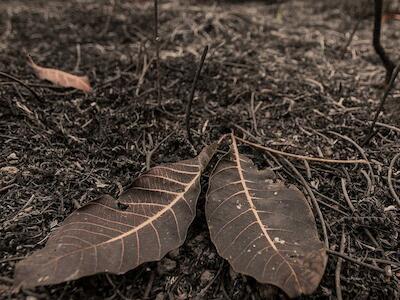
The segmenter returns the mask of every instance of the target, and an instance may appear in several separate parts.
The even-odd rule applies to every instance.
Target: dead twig
[[[254,135],[250,132],[244,128],[237,124],[230,122],[229,124],[234,127],[238,129],[242,132],[250,137],[254,140],[258,142],[260,144],[262,144],[262,140]]]
[[[400,64],[398,64],[392,73],[391,76],[390,80],[386,88],[378,108],[376,112],[372,123],[369,129],[369,131],[367,136],[362,144],[363,145],[367,144],[374,135],[374,128],[380,113],[382,111],[387,98],[394,85],[394,83],[399,72],[400,68]]]
[[[384,274],[387,274],[387,272],[383,269],[379,267],[363,262],[360,261],[354,258],[347,255],[330,249],[326,249],[326,252],[329,254],[337,256],[342,258],[346,260],[354,263],[359,265],[370,269]]]
[[[151,58],[149,62],[147,62],[147,55],[144,55],[143,58],[143,66],[142,71],[137,83],[135,95],[138,96],[139,96],[140,93],[140,89],[144,82],[144,81],[146,74],[154,59],[155,58]]]
[[[361,22],[361,18],[359,18],[355,24],[353,29],[346,43],[343,48],[342,57],[343,58],[354,37],[355,33],[356,33]]]
[[[8,284],[13,284],[14,280],[8,277],[4,276],[0,276],[0,281],[4,282]]]
[[[301,174],[297,169],[290,161],[285,158],[282,158],[285,162],[292,170],[298,178],[302,183],[308,194],[317,213],[320,220],[324,238],[324,241],[326,249],[329,249],[329,242],[326,225],[324,218],[324,217],[321,211],[317,200],[312,190],[307,182]]]
[[[108,13],[104,28],[102,30],[99,34],[99,37],[103,37],[107,32],[108,31],[111,19],[116,5],[116,1],[114,0],[110,0],[111,7],[107,7]]]
[[[390,192],[395,200],[396,200],[398,206],[400,207],[400,199],[393,187],[392,179],[393,169],[396,162],[400,156],[400,153],[397,153],[393,158],[389,166],[388,174],[387,178]]]
[[[395,267],[400,267],[400,262],[391,261],[386,259],[373,258],[367,257],[364,259],[370,261],[377,263],[380,263],[388,265],[391,265]]]
[[[75,71],[73,72],[77,72],[79,71],[79,67],[81,62],[81,51],[80,44],[77,44],[76,47],[77,54],[77,58],[75,66],[73,70]]]
[[[342,300],[343,299],[342,294],[342,292],[340,280],[341,269],[343,260],[342,258],[339,258],[336,265],[335,276],[335,283],[337,299],[340,300]],[[344,230],[342,227],[342,233],[340,247],[340,254],[344,254],[344,250],[346,241]]]
[[[351,201],[347,191],[346,184],[346,180],[347,179],[341,178],[341,184],[344,196],[345,199],[349,207],[354,214],[355,209]]]
[[[7,191],[9,189],[15,187],[13,186],[17,186],[17,184],[15,183],[11,183],[13,184],[10,184],[0,188],[0,193]]]
[[[264,146],[257,144],[251,142],[238,137],[237,138],[237,139],[244,143],[264,150],[272,153],[277,154],[288,157],[290,157],[302,160],[314,161],[318,162],[327,163],[350,164],[358,164],[356,163],[364,164],[368,164],[368,160],[342,160],[328,159],[313,157],[306,156],[289,153],[282,151],[277,150]]]
[[[188,103],[187,102],[186,111],[186,117],[185,121],[186,127],[187,137],[190,142],[192,142],[192,139],[190,131],[190,120],[191,108],[198,79],[200,75],[208,50],[208,44],[204,49],[201,58],[200,63],[196,72],[192,85]]]
[[[368,159],[362,147],[355,142],[355,141],[348,137],[340,134],[336,132],[332,131],[328,131],[328,132],[341,138],[349,142],[359,151],[361,155],[364,159],[365,160],[371,174],[371,178],[372,188],[374,187],[375,182],[374,177],[374,173],[371,164]],[[373,191],[374,190],[370,191],[373,192]]]
[[[255,97],[255,93],[253,91],[251,94],[250,109],[250,111],[253,123],[253,127],[254,131],[258,136],[259,134],[257,126],[256,111],[254,104]]]
[[[331,133],[338,136],[347,141],[348,141],[354,145],[359,151],[364,158],[364,159],[368,161],[368,164],[370,172],[372,176],[372,180],[368,175],[369,179],[372,181],[367,183],[371,184],[371,192],[373,192],[373,188],[375,183],[373,180],[374,180],[374,175],[373,170],[369,162],[363,149],[354,141],[350,138],[332,131],[328,131]],[[345,198],[347,203],[348,203],[349,207],[353,214],[358,215],[358,214],[351,202],[349,196],[348,196],[345,184],[346,183],[344,179],[342,177],[342,186]],[[364,228],[364,231],[373,243],[378,250],[382,251],[382,248],[371,233],[368,228]]]
[[[156,73],[157,79],[156,79],[157,99],[157,103],[161,105],[161,92],[160,73],[160,48],[159,41],[160,43],[158,32],[158,19],[159,14],[158,9],[158,0],[154,0],[154,40],[156,51]]]
[[[147,152],[146,153],[146,170],[148,171],[150,169],[152,156],[157,149],[174,133],[172,132],[168,135],[162,140],[151,150]]]
[[[371,191],[373,190],[372,183],[372,181],[370,177],[366,171],[365,170],[361,170],[360,172],[365,178],[367,182],[367,186],[368,186],[366,194],[367,196],[371,195]]]
[[[153,270],[150,275],[150,277],[145,290],[143,297],[143,299],[149,299],[150,293],[154,282],[155,276],[155,270]]]
[[[5,263],[10,261],[14,261],[21,260],[25,258],[24,256],[16,256],[18,257],[13,257],[5,258],[0,260],[0,264]]]
[[[224,266],[224,262],[222,262],[215,276],[210,281],[199,293],[196,298],[199,299],[204,299],[205,294],[206,294],[208,289],[209,289],[219,276]]]
[[[16,82],[20,84],[30,91],[36,98],[39,101],[41,101],[41,99],[37,93],[30,87],[22,81],[15,77],[6,73],[2,72],[0,72],[0,76],[7,78]]]
[[[387,84],[391,80],[393,71],[395,67],[395,65],[386,53],[381,44],[381,30],[382,20],[383,4],[383,0],[375,0],[375,14],[373,34],[373,45],[376,52],[380,58],[386,70],[386,76],[385,83]]]

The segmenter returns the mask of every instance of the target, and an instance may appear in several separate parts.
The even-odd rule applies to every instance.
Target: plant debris
[[[43,246],[51,233],[71,212],[104,194],[117,198],[146,167],[193,158],[203,146],[234,130],[237,136],[283,152],[312,157],[353,160],[367,159],[369,164],[338,165],[298,160],[289,160],[305,181],[300,180],[281,156],[243,146],[239,150],[254,162],[259,169],[270,168],[284,181],[303,188],[309,201],[311,191],[324,217],[331,253],[319,288],[308,299],[335,297],[338,286],[345,299],[363,298],[390,299],[399,296],[400,260],[398,253],[399,225],[399,208],[389,186],[399,195],[400,188],[398,151],[400,135],[400,91],[394,88],[375,127],[376,133],[367,145],[360,147],[383,93],[375,85],[384,81],[385,71],[371,45],[373,15],[364,16],[343,56],[343,50],[359,16],[347,15],[355,3],[347,1],[345,10],[335,1],[221,1],[159,1],[160,72],[163,105],[157,102],[155,51],[152,42],[153,1],[54,1],[2,0],[0,4],[0,69],[30,87],[30,91],[10,77],[0,76],[0,168],[12,166],[19,172],[0,173],[0,298],[9,296],[13,283],[15,264]],[[188,298],[245,299],[251,295],[258,299],[267,292],[251,278],[234,273],[218,255],[209,238],[204,212],[205,192],[198,199],[198,217],[189,228],[187,240],[178,251],[166,255],[178,263],[172,271],[159,273],[156,264],[147,263],[123,275],[98,275],[54,286],[23,290],[13,295],[13,299],[39,298],[44,299],[121,298]],[[24,49],[50,66],[59,66],[89,74],[95,88],[92,93],[84,94],[41,81],[27,70]],[[202,50],[209,44],[207,59],[196,87],[190,123],[193,142],[189,143],[185,137],[185,108]],[[382,32],[382,41],[395,62],[400,22],[388,22]],[[343,234],[345,238],[338,285],[335,281],[337,261]],[[216,275],[205,287],[200,284],[202,275],[206,270]],[[321,235],[323,225],[318,221],[317,228]],[[206,189],[207,173],[201,185]],[[13,152],[18,159],[7,160]],[[348,204],[347,196],[354,208],[355,215]],[[31,91],[39,95],[40,102]]]

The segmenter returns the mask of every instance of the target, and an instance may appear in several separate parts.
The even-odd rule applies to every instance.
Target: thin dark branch
[[[283,161],[288,165],[303,185],[307,192],[317,213],[320,220],[324,238],[324,242],[326,249],[330,249],[329,242],[329,238],[328,238],[326,222],[325,223],[324,217],[320,208],[317,200],[312,190],[307,182],[301,174],[297,169],[290,161],[283,157],[282,156]]]
[[[145,290],[143,297],[143,299],[149,299],[149,297],[151,290],[153,286],[154,281],[156,273],[155,274],[155,270],[153,270],[150,275],[150,277]]]
[[[101,32],[99,33],[99,37],[103,37],[108,31],[110,25],[111,19],[115,9],[116,3],[116,1],[114,0],[110,0],[111,7],[107,8],[108,12],[107,18],[105,22],[105,25]]]
[[[373,45],[376,52],[379,56],[386,70],[386,77],[385,82],[386,84],[390,81],[395,65],[386,53],[381,44],[381,26],[382,22],[383,4],[383,0],[375,0],[375,14],[373,34]]]
[[[154,41],[156,49],[156,73],[157,79],[156,79],[157,99],[158,103],[161,104],[161,93],[160,72],[160,50],[159,39],[158,30],[159,20],[158,4],[158,0],[154,0]]]
[[[341,282],[340,281],[341,271],[343,259],[341,258],[339,258],[336,265],[335,276],[335,280],[336,292],[337,300],[341,300],[343,299],[342,294]],[[346,242],[345,233],[343,227],[342,229],[342,233],[340,247],[340,254],[344,254],[344,250]]]
[[[389,189],[394,199],[396,200],[398,207],[400,207],[400,199],[395,190],[393,186],[392,179],[393,169],[396,163],[396,162],[400,156],[400,153],[397,153],[393,158],[390,163],[388,173],[387,179],[388,181]]]
[[[387,272],[383,269],[374,265],[359,261],[356,259],[345,254],[328,249],[326,249],[326,252],[329,254],[337,256],[342,258],[346,260],[357,264],[381,273],[386,274]]]
[[[14,81],[20,84],[26,88],[35,96],[38,101],[41,101],[41,99],[37,93],[28,85],[22,81],[15,77],[6,73],[2,72],[0,72],[0,76],[2,76],[9,79]]]
[[[151,150],[147,152],[146,153],[146,171],[150,170],[151,162],[152,157],[155,152],[161,145],[175,132],[172,132],[169,134],[162,140]]]
[[[346,43],[343,48],[342,57],[343,58],[344,58],[344,54],[345,55],[348,48],[352,42],[355,34],[356,33],[361,22],[361,18],[359,18],[355,24],[353,29]]]
[[[377,121],[380,113],[383,109],[386,99],[388,96],[394,85],[395,81],[400,69],[400,64],[398,64],[394,70],[392,74],[391,78],[385,90],[384,94],[382,98],[379,106],[375,114],[375,116],[369,130],[369,132],[367,136],[362,145],[364,145],[368,143],[373,136],[374,134],[374,128]]]
[[[192,141],[190,130],[190,120],[191,108],[198,79],[200,75],[208,50],[208,45],[204,47],[203,53],[200,62],[193,81],[189,98],[189,100],[186,107],[186,117],[185,121],[187,134],[187,137],[191,143]]]

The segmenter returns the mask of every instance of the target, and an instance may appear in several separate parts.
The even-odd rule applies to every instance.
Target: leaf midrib
[[[235,137],[233,135],[232,140],[233,151],[239,175],[247,200],[259,226],[261,230],[266,238],[268,242],[276,252],[289,267],[295,279],[297,284],[302,292],[302,288],[298,280],[297,275],[290,263],[284,258],[274,244],[265,228],[263,223],[260,218],[258,214],[249,191],[246,184],[242,170],[242,167],[240,161],[240,157]]]
[[[123,234],[117,236],[109,240],[107,240],[101,243],[82,248],[76,250],[68,253],[64,255],[55,257],[54,259],[42,265],[47,265],[64,257],[80,252],[84,251],[91,248],[96,248],[103,245],[114,242],[114,241],[121,240],[126,237],[136,232],[136,233],[141,229],[146,226],[150,224],[155,220],[162,216],[165,212],[169,210],[182,198],[183,198],[186,193],[189,189],[196,181],[199,177],[201,173],[200,166],[199,171],[197,175],[188,183],[186,187],[181,193],[177,193],[175,199],[171,203],[167,205],[161,210],[154,215],[138,226],[130,230]]]

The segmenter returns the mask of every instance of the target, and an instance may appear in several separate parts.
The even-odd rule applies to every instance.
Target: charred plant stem
[[[367,136],[363,143],[363,145],[367,144],[373,136],[374,134],[374,128],[377,121],[380,113],[383,109],[386,99],[388,96],[394,85],[394,83],[399,72],[400,68],[400,64],[398,64],[392,73],[391,76],[390,80],[386,88],[378,108],[376,112],[372,123],[369,129],[368,135]]]
[[[324,217],[321,211],[317,200],[308,183],[297,169],[290,161],[285,158],[283,158],[283,159],[287,165],[291,168],[294,173],[302,183],[308,194],[317,213],[320,220],[324,238],[324,241],[326,249],[329,249],[329,241],[327,231],[327,226],[325,222]]]
[[[156,51],[156,73],[157,79],[156,79],[157,99],[158,103],[161,104],[161,93],[160,72],[160,48],[159,44],[158,25],[158,0],[154,0],[154,40]]]
[[[341,300],[343,299],[342,295],[342,291],[341,287],[340,278],[341,270],[343,259],[339,257],[336,265],[335,278],[335,282],[336,290],[337,300]],[[344,254],[344,249],[346,241],[344,230],[342,227],[342,233],[340,247],[340,254]]]
[[[154,270],[153,270],[150,275],[150,277],[145,290],[143,297],[145,299],[149,299],[149,296],[154,282],[155,276],[156,275]]]
[[[393,158],[389,166],[388,174],[387,178],[389,187],[389,189],[394,199],[396,200],[398,207],[400,207],[400,199],[395,190],[393,186],[392,179],[393,169],[396,163],[396,162],[400,156],[400,153],[397,153]]]
[[[20,84],[26,88],[35,96],[38,101],[41,101],[41,99],[37,93],[30,87],[22,81],[15,77],[6,73],[2,72],[0,72],[0,76],[7,78],[16,82]]]
[[[349,164],[355,164],[359,163],[362,164],[366,164],[370,163],[365,159],[361,160],[346,160],[326,159],[322,158],[299,155],[281,151],[264,146],[254,143],[238,137],[236,137],[239,141],[257,148],[265,150],[265,151],[284,156],[303,160],[320,162],[325,163]]]
[[[343,46],[342,58],[344,58],[344,56],[354,37],[355,33],[356,33],[361,22],[361,19],[358,19],[354,26],[354,27],[344,47]]]
[[[387,85],[392,77],[393,72],[395,65],[386,53],[381,44],[381,29],[383,9],[383,0],[375,0],[375,16],[373,34],[373,45],[376,52],[379,56],[386,70],[386,77],[385,82]]]
[[[359,261],[356,259],[345,254],[328,249],[326,249],[326,252],[329,254],[337,256],[346,260],[357,264],[381,273],[386,274],[386,271],[383,269],[374,265]]]
[[[190,131],[190,120],[191,108],[198,79],[200,75],[208,50],[208,44],[204,49],[201,58],[200,63],[197,70],[193,81],[189,98],[186,108],[186,115],[185,122],[187,134],[187,137],[190,142],[192,142],[192,139]]]
[[[168,135],[159,143],[151,150],[147,152],[146,153],[146,171],[149,171],[151,166],[151,160],[154,153],[173,133],[172,131],[169,135]]]

